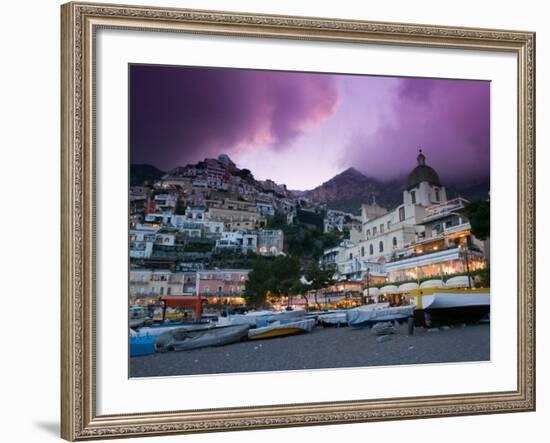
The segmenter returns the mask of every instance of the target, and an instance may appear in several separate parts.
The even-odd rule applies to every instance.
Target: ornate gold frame
[[[70,3],[62,6],[61,70],[62,74],[62,213],[62,277],[61,436],[69,441],[113,437],[187,433],[358,422],[523,411],[533,411],[535,407],[535,33],[527,32],[312,18],[98,4]],[[518,61],[518,361],[518,382],[516,391],[443,396],[236,408],[159,412],[140,414],[97,416],[95,410],[95,312],[95,261],[94,80],[94,32],[105,27],[119,29],[198,33],[313,40],[504,51],[516,53]]]

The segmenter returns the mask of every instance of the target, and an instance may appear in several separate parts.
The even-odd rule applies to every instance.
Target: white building
[[[445,188],[441,184],[437,172],[426,164],[426,158],[420,149],[417,159],[417,165],[408,176],[405,189],[403,193],[403,203],[391,211],[387,211],[374,202],[370,205],[362,205],[363,239],[351,253],[355,256],[385,263],[390,259],[394,251],[414,242],[418,236],[423,236],[425,227],[421,224],[426,215],[426,208],[447,201]]]
[[[279,255],[283,254],[284,244],[284,234],[282,230],[278,229],[270,230],[265,230],[263,229],[258,231],[258,239],[257,243],[258,249],[258,253],[261,255]]]
[[[255,232],[237,231],[231,232],[223,232],[220,239],[216,241],[216,249],[240,249],[243,253],[252,252],[256,253],[258,246],[258,236]]]
[[[178,202],[178,195],[174,193],[164,193],[155,195],[154,200],[157,211],[161,213],[165,213],[170,214],[174,213],[176,207]]]
[[[437,172],[426,164],[426,158],[420,149],[417,159],[417,166],[409,173],[403,195],[403,202],[393,210],[389,211],[377,204],[375,200],[370,204],[363,204],[361,208],[361,216],[362,228],[347,245],[326,251],[321,263],[330,264],[338,270],[339,276],[358,278],[367,268],[372,270],[374,262],[381,265],[377,272],[383,274],[385,264],[395,257],[397,251],[402,250],[414,243],[419,239],[425,238],[426,227],[423,221],[429,213],[427,208],[439,205],[447,201],[445,188],[441,184]]]
[[[258,201],[257,200],[256,205],[257,209],[260,214],[264,216],[274,216],[275,214],[275,210],[274,206],[270,203]]]

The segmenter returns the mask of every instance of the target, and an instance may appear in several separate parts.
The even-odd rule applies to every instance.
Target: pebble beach
[[[431,329],[416,327],[412,336],[407,336],[407,325],[396,326],[394,335],[377,336],[372,329],[354,329],[347,327],[316,327],[312,333],[261,340],[245,341],[220,347],[213,347],[177,352],[168,352],[130,358],[130,377],[145,377],[275,371],[419,364],[485,361],[490,360],[490,326],[486,323]]]

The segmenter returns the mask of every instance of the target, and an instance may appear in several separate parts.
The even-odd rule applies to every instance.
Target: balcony
[[[426,208],[426,216],[423,221],[428,221],[450,213],[456,211],[463,209],[470,202],[462,197],[458,197],[441,204],[431,206]]]

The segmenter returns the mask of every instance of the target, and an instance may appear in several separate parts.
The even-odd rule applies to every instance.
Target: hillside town
[[[376,303],[398,293],[396,287],[404,283],[431,280],[448,281],[453,278],[466,276],[467,286],[475,279],[483,278],[483,270],[487,268],[489,255],[488,240],[475,237],[466,209],[470,202],[460,197],[448,199],[446,189],[437,172],[428,163],[421,149],[403,186],[401,204],[388,209],[378,204],[375,195],[361,205],[359,215],[330,208],[326,203],[315,201],[307,193],[288,190],[286,186],[270,180],[256,180],[250,170],[239,169],[227,154],[175,168],[156,179],[131,186],[129,200],[130,222],[129,238],[130,259],[129,284],[131,305],[153,305],[163,296],[201,297],[204,303],[229,308],[247,308],[246,284],[257,257],[278,257],[297,256],[309,266],[331,274],[325,284],[308,287],[311,282],[307,275],[302,276],[300,289],[271,301],[271,308],[311,304],[313,291],[316,304],[331,307],[353,304],[364,297],[376,296]],[[299,255],[295,243],[316,232],[313,242],[317,252]]]

